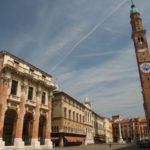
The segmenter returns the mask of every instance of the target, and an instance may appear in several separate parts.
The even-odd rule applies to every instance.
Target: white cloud
[[[108,115],[108,108],[110,112],[115,112],[115,108],[123,112],[117,112],[120,113],[125,113],[126,107],[131,106],[137,106],[137,103],[139,103],[138,109],[142,110],[143,109],[139,102],[142,101],[140,87],[138,76],[137,69],[134,56],[134,49],[130,49],[126,50],[124,49],[122,53],[121,52],[118,58],[109,60],[109,61],[87,69],[86,68],[81,70],[71,71],[65,73],[61,75],[59,75],[59,81],[61,85],[63,90],[66,91],[81,101],[88,95],[90,96],[94,107],[98,113],[103,113]],[[117,106],[118,108],[115,107]]]

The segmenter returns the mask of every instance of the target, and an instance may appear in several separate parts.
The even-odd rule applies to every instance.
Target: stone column
[[[31,144],[33,148],[40,148],[40,143],[38,139],[39,124],[40,110],[41,95],[41,89],[39,86],[36,93],[36,107],[35,112],[33,125],[32,136]]]
[[[23,126],[25,111],[25,107],[26,97],[25,99],[27,92],[27,84],[25,81],[21,86],[21,93],[20,104],[18,114],[18,116],[16,128],[16,132],[14,142],[15,147],[18,148],[23,148],[24,146],[24,141],[22,139]]]
[[[132,123],[133,131],[133,141],[137,140],[136,139],[135,126],[134,121],[134,119]]]
[[[51,118],[52,120],[51,116],[51,112],[52,106],[51,108],[52,102],[52,98],[53,94],[51,92],[48,97],[48,109],[47,116],[46,120],[47,118],[46,123],[45,138],[45,144],[47,148],[52,148],[53,146],[51,139]]]
[[[7,107],[7,101],[8,91],[10,80],[11,79],[5,78],[0,78],[0,149],[4,149],[3,148],[5,144],[5,143],[2,138],[3,134],[4,122],[5,114]]]
[[[129,125],[127,125],[127,139],[130,137],[129,129]],[[127,140],[127,141],[128,141],[129,140]]]
[[[141,126],[139,122],[138,123],[138,131],[136,131],[135,136],[137,138],[136,134],[137,135],[139,136],[139,139],[142,139],[142,132],[141,134],[142,130],[141,132]],[[135,140],[136,140],[136,139],[135,138]]]
[[[144,128],[142,124],[141,125],[140,133],[141,131],[140,135],[140,139],[144,137],[145,137],[144,134]]]
[[[62,135],[61,133],[60,138],[59,146],[62,147],[64,146],[63,133]]]
[[[118,143],[124,143],[124,141],[122,137],[121,127],[121,123],[119,119],[118,125],[119,129],[119,138]]]

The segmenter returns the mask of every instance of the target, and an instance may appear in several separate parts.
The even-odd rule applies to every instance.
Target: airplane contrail
[[[108,55],[120,53],[123,53],[125,51],[121,50],[119,51],[110,51],[99,53],[95,53],[82,55],[76,56],[80,58],[85,57],[96,57]]]
[[[68,57],[73,51],[74,51],[77,46],[78,46],[85,40],[98,28],[106,21],[110,18],[108,17],[111,17],[121,6],[125,4],[127,0],[124,0],[116,6],[115,9],[112,10],[102,21],[97,24],[85,35],[76,43],[75,43],[68,53],[50,70],[53,71]]]

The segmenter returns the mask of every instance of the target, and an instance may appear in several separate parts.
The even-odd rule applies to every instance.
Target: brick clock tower
[[[148,123],[149,129],[150,131],[150,56],[149,51],[148,44],[146,36],[146,30],[143,28],[142,19],[141,19],[139,11],[136,6],[132,3],[131,7],[130,16],[131,20],[132,34],[132,38],[134,43],[135,51],[137,62],[140,79],[141,83],[143,99],[144,103],[143,104],[147,121]]]

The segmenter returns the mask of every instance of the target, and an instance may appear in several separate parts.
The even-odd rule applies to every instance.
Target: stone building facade
[[[1,51],[0,54],[0,147],[1,149],[4,145],[9,146],[14,146],[17,148],[22,148],[27,145],[31,145],[34,148],[39,148],[41,144],[50,148],[52,147],[51,136],[50,137],[51,131],[51,103],[53,94],[53,90],[55,89],[54,83],[52,81],[52,76],[37,68],[23,60],[5,51]]]
[[[84,106],[83,104],[84,112],[84,125],[86,134],[85,145],[89,144],[93,144],[94,142],[94,136],[96,132],[95,133],[94,126],[94,122],[97,123],[97,117],[95,116],[94,115],[91,109],[91,103],[89,98],[87,96],[84,101]]]
[[[134,142],[132,141],[136,142],[137,140],[146,139],[148,138],[148,129],[147,122],[145,118],[129,118],[125,119],[120,116],[121,115],[117,115],[112,117],[113,133],[113,138],[114,142],[119,142],[119,140],[123,142],[123,143],[126,142],[126,143],[129,142]]]
[[[90,99],[87,97],[86,97],[83,104],[85,106],[84,109],[84,125],[86,133],[86,136],[85,145],[89,144],[100,143],[104,143],[105,141],[105,124],[104,117],[101,116],[97,114],[93,111],[92,111]]]
[[[55,90],[54,95],[52,102],[52,139],[54,144],[55,142],[55,146],[79,145],[83,144],[87,145],[88,144],[93,144],[97,142],[105,142],[105,135],[104,117],[102,117],[97,114],[91,110],[91,105],[89,99],[86,98],[86,99],[83,104],[78,101],[66,93],[61,91],[56,91]]]
[[[113,135],[112,124],[112,120],[108,118],[105,118],[105,128],[104,126],[105,130],[105,141],[106,143],[110,143],[111,142],[112,144],[113,140]]]
[[[62,92],[56,91],[55,93],[54,91],[54,96],[52,102],[52,139],[55,146],[61,146],[74,145],[78,145],[82,144],[85,141],[86,135],[84,127],[84,108],[82,104],[69,95],[64,92]]]

